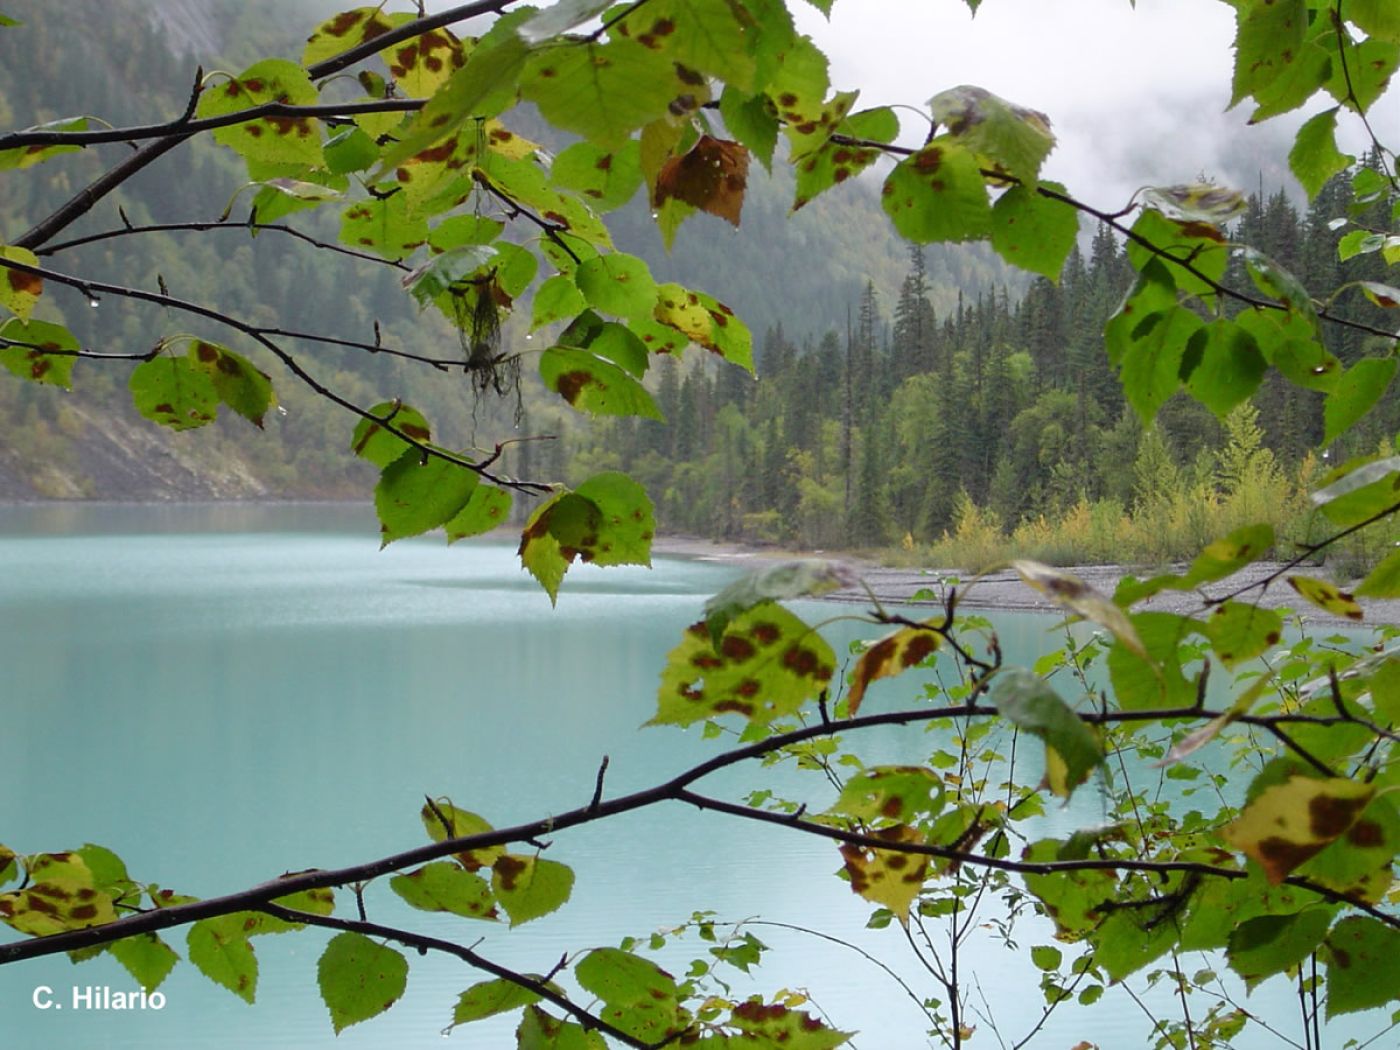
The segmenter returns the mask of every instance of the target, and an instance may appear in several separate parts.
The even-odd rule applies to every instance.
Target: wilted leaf
[[[749,155],[747,149],[738,143],[702,135],[693,147],[681,157],[673,157],[664,164],[658,176],[653,197],[654,206],[660,207],[673,198],[726,220],[735,226],[739,225],[746,186]]]
[[[1170,216],[1191,222],[1200,222],[1220,226],[1243,214],[1249,205],[1244,195],[1235,190],[1210,183],[1195,183],[1158,187],[1149,187],[1142,192],[1144,203]]]

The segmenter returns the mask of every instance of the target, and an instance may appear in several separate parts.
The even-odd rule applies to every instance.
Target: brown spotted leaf
[[[944,790],[939,773],[926,767],[893,765],[869,767],[847,780],[837,800],[827,812],[846,815],[867,822],[892,822],[907,824],[937,815],[943,808]]]
[[[794,713],[805,703],[817,697],[826,687],[834,671],[835,657],[829,645],[800,618],[769,600],[733,617],[717,647],[712,642],[705,621],[688,627],[680,644],[670,653],[661,677],[657,714],[646,724],[689,724],[733,711],[752,723],[763,724]]]
[[[658,177],[653,198],[654,207],[660,207],[673,198],[739,226],[745,191],[750,157],[747,149],[739,143],[703,135],[687,153],[680,157],[672,157],[663,165]]]
[[[929,628],[904,627],[873,644],[863,653],[852,672],[851,683],[846,700],[847,714],[854,718],[858,713],[869,685],[876,680],[897,675],[919,663],[938,649],[941,639],[939,635]]]
[[[839,847],[853,892],[872,902],[888,908],[902,924],[907,926],[909,908],[920,892],[928,875],[928,858],[921,855],[874,848],[847,842]],[[906,825],[897,825],[876,832],[875,836],[892,844],[923,843],[923,838],[917,830]]]
[[[1227,668],[1232,669],[1244,662],[1261,655],[1280,641],[1282,634],[1282,620],[1276,612],[1247,603],[1226,602],[1216,608],[1201,629],[1209,641],[1212,649]]]
[[[1309,601],[1333,615],[1359,621],[1363,619],[1363,611],[1350,592],[1343,591],[1331,582],[1309,577],[1296,575],[1287,577],[1289,584],[1301,595]]]
[[[1284,783],[1267,788],[1248,804],[1237,819],[1221,831],[1224,840],[1259,863],[1271,883],[1278,884],[1292,871],[1348,831],[1375,794],[1374,786],[1340,778],[1317,779],[1294,775]]]
[[[977,86],[963,85],[940,93],[928,101],[934,120],[946,127],[952,137],[986,160],[985,166],[1002,170],[1026,184],[1035,184],[1042,163],[1057,143],[1045,114],[1009,102]]]
[[[1329,933],[1326,940],[1327,980],[1327,1017],[1359,1010],[1390,1005],[1400,996],[1400,931],[1374,918],[1353,915],[1339,920]]]
[[[1033,561],[1021,559],[1013,561],[1012,565],[1024,582],[1057,604],[1108,629],[1127,649],[1145,659],[1150,658],[1130,620],[1120,607],[1072,574]]]
[[[571,868],[561,863],[532,856],[506,853],[496,859],[493,866],[492,888],[510,920],[511,926],[517,926],[555,911],[569,900],[574,882],[574,874]]]
[[[309,66],[321,63],[363,43],[370,41],[390,31],[395,25],[391,15],[386,14],[378,7],[363,7],[342,12],[320,24],[308,38],[302,57],[302,64]]]
[[[464,66],[467,52],[461,41],[446,28],[437,28],[418,36],[398,42],[380,53],[398,87],[400,94],[415,98],[426,98],[434,94],[455,72]],[[409,12],[399,12],[388,16],[390,20],[406,22],[414,17]]]
[[[422,911],[447,912],[468,918],[497,919],[497,910],[490,886],[484,878],[449,861],[436,861],[408,873],[394,876],[390,881],[391,889],[409,905]]]
[[[195,366],[210,376],[220,401],[261,429],[266,412],[277,403],[269,376],[256,367],[246,358],[222,346],[203,340],[195,340],[189,348],[188,357]]]
[[[482,834],[493,830],[492,825],[478,814],[459,808],[446,799],[435,799],[420,808],[420,818],[432,842],[443,842],[450,838],[459,838]],[[504,846],[493,846],[471,851],[464,851],[454,855],[467,871],[475,871],[493,864],[504,852]]]
[[[255,929],[261,917],[249,911],[200,920],[190,927],[187,937],[188,959],[210,980],[228,989],[250,1004],[255,1001],[258,972],[258,962],[249,938],[248,922]]]
[[[39,320],[25,322],[12,317],[0,326],[0,366],[28,381],[70,388],[72,371],[77,358],[73,354],[60,351],[77,351],[80,347],[78,341],[67,329],[59,325]]]
[[[133,370],[128,383],[135,407],[145,418],[176,431],[201,427],[213,421],[217,415],[219,394],[211,374],[190,358],[162,356],[142,363]]]
[[[27,321],[43,290],[43,281],[41,277],[5,267],[0,277],[0,305],[16,315],[23,321]],[[37,257],[28,249],[9,246],[0,246],[0,258],[6,259],[33,267],[39,266]]]
[[[40,854],[29,862],[26,881],[22,889],[0,894],[0,920],[20,932],[32,936],[44,936],[111,922],[116,918],[113,899],[99,887],[92,870],[77,852]],[[1,859],[7,865],[13,854]]]
[[[713,643],[718,645],[729,622],[736,615],[763,602],[806,597],[817,597],[857,583],[857,577],[849,567],[839,562],[821,559],[804,559],[774,563],[744,574],[711,597],[705,604],[706,623]]]
[[[251,66],[236,77],[221,81],[211,80],[201,94],[196,113],[199,118],[219,117],[269,103],[279,102],[299,106],[316,104],[320,95],[303,68],[285,59],[266,59]],[[320,168],[323,163],[320,123],[312,118],[283,116],[251,120],[219,128],[213,131],[215,141],[232,148],[252,164],[292,164]]]

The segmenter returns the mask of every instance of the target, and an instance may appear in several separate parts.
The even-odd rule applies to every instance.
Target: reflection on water
[[[204,897],[236,890],[287,870],[344,865],[421,843],[417,812],[425,794],[444,795],[502,825],[572,808],[588,801],[604,754],[609,795],[648,787],[716,749],[696,731],[637,728],[653,713],[655,681],[666,651],[735,569],[663,559],[654,570],[574,568],[554,610],[504,543],[400,542],[382,554],[366,508],[223,506],[37,507],[0,509],[0,646],[5,718],[0,737],[1,842],[27,853],[96,841],[118,851],[136,877]],[[668,806],[554,836],[549,855],[577,869],[575,897],[562,912],[515,931],[447,916],[407,915],[417,929],[479,944],[481,953],[524,971],[548,972],[562,955],[683,922],[695,908],[818,928],[883,958],[922,996],[935,993],[894,930],[866,931],[869,909],[832,876],[841,861],[831,844]],[[119,1014],[34,1009],[31,993],[46,984],[63,999],[74,984],[132,985],[109,957],[75,967],[63,958],[0,968],[0,1028],[17,1047],[436,1047],[458,993],[479,978],[451,959],[414,957],[407,997],[385,1016],[334,1037],[315,989],[315,963],[324,935],[260,938],[259,1004],[251,1008],[181,963],[164,986],[165,1010]],[[923,1046],[924,1016],[894,981],[849,950],[809,935],[767,927],[756,932],[773,948],[751,990],[805,987],[840,1026],[861,1029],[864,1048]],[[1051,936],[1034,920],[1017,931],[1022,950],[1007,951],[988,933],[963,963],[978,975],[973,1004],[988,1003],[1009,1046],[1039,1018],[1038,977],[1023,948]],[[1120,1011],[1059,1012],[1032,1046],[1064,1047],[1087,1037],[1105,1049],[1144,1045],[1148,1025],[1125,995]],[[922,728],[884,727],[861,744],[871,761],[923,760],[935,743]],[[1045,618],[999,617],[996,626],[1010,661],[1027,660],[1058,640]],[[746,770],[717,777],[705,788],[735,798],[755,786],[810,787],[784,770]],[[1075,827],[1101,820],[1102,804],[1087,790],[1048,817],[1049,827]],[[512,1046],[506,1023],[460,1029],[451,1037],[470,1046]],[[370,917],[391,923],[407,913],[385,888],[369,891]],[[838,653],[872,629],[841,621],[826,629]],[[904,679],[873,688],[870,710],[909,694]],[[679,973],[706,948],[695,941],[663,957]],[[810,605],[814,620],[852,611]],[[995,1044],[986,1019],[977,1041]]]

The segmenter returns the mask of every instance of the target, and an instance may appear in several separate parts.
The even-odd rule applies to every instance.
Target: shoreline
[[[939,603],[910,601],[920,589],[933,588],[950,579],[969,580],[972,574],[954,569],[890,568],[860,557],[835,554],[830,559],[850,565],[880,602],[933,608]],[[1366,617],[1360,621],[1330,614],[1308,602],[1287,583],[1286,578],[1278,578],[1262,594],[1254,590],[1240,597],[1271,609],[1287,609],[1310,626],[1355,629],[1400,624],[1400,599],[1368,600],[1362,606]],[[1013,570],[1005,569],[985,575],[961,593],[958,607],[992,611],[1050,613],[1066,611],[1024,583]],[[750,565],[796,559],[828,557],[822,553],[760,548],[690,536],[660,536],[653,544],[654,554],[740,565]],[[1278,561],[1260,561],[1248,565],[1224,581],[1193,591],[1164,591],[1137,606],[1135,611],[1154,611],[1185,615],[1206,612],[1205,597],[1222,597],[1264,580],[1286,563]],[[1059,567],[1110,598],[1123,576],[1149,577],[1163,571],[1184,571],[1184,564],[1163,568],[1114,564]],[[820,600],[854,603],[869,602],[869,595],[859,586],[824,594]],[[1286,575],[1319,576],[1325,575],[1310,567],[1299,566]]]

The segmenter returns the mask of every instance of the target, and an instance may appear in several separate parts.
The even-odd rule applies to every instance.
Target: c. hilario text
[[[35,988],[31,997],[34,1007],[43,1010],[60,1010],[66,1007],[75,1010],[163,1010],[166,1005],[166,996],[158,991],[148,993],[141,987],[129,990],[117,989],[103,985],[71,986],[70,996],[64,996],[49,986],[41,985]]]

